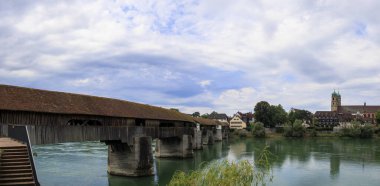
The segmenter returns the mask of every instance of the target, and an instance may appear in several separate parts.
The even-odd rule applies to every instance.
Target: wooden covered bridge
[[[151,147],[152,139],[157,139],[155,156],[160,157],[192,157],[194,149],[201,149],[203,144],[212,144],[214,140],[221,140],[228,135],[227,127],[216,121],[199,118],[194,118],[186,114],[163,108],[121,100],[101,97],[43,90],[4,85],[0,85],[0,136],[8,136],[33,145],[69,142],[94,141],[101,141],[109,145],[109,163],[108,170],[110,174],[130,176],[140,176],[153,174],[152,165],[152,152]],[[23,127],[27,137],[21,135]]]

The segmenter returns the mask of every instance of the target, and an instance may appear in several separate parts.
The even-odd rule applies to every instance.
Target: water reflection
[[[377,175],[380,170],[380,140],[347,140],[326,138],[328,139],[320,138],[316,139],[253,139],[225,141],[208,146],[204,146],[203,150],[195,151],[194,158],[186,159],[155,159],[154,165],[156,175],[142,178],[127,178],[107,175],[107,148],[104,144],[92,142],[88,143],[72,143],[53,145],[37,146],[33,149],[38,155],[35,159],[37,168],[37,172],[42,185],[67,185],[67,181],[81,185],[166,185],[176,170],[190,171],[198,168],[202,163],[225,158],[232,160],[247,159],[251,161],[257,160],[263,148],[267,145],[274,156],[270,163],[273,167],[274,179],[270,185],[376,185],[380,180]]]
[[[331,178],[335,178],[339,175],[340,165],[340,156],[338,155],[332,155],[330,158],[330,172]]]

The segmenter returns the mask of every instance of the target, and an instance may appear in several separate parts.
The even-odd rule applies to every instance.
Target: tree
[[[175,108],[171,108],[169,109],[175,111],[179,112],[179,109]]]
[[[271,105],[267,102],[266,101],[262,101],[257,103],[254,109],[255,113],[255,118],[257,122],[259,122],[263,123],[265,127],[274,127],[277,125],[281,125],[287,122],[288,118],[287,112],[285,111],[281,105]]]
[[[200,113],[199,112],[195,112],[191,115],[194,117],[200,117]]]
[[[294,123],[296,119],[306,121],[306,123],[311,124],[313,119],[313,114],[309,111],[306,110],[292,109],[290,113],[289,114],[289,121],[292,123]]]
[[[256,122],[260,122],[264,124],[265,127],[269,127],[271,122],[271,118],[270,107],[269,103],[265,101],[261,101],[257,103],[254,109]]]
[[[287,113],[283,108],[282,105],[277,105],[279,106],[272,105],[270,108],[271,118],[270,127],[275,127],[277,125],[281,125],[287,122],[288,118]]]
[[[380,110],[376,112],[376,119],[375,117],[377,125],[379,125],[380,123]]]
[[[203,118],[207,118],[206,119],[210,116],[208,115],[210,114],[206,113],[200,116]]]

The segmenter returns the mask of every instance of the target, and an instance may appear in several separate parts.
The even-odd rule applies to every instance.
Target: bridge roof
[[[209,126],[214,125],[212,126],[217,125],[221,125],[225,126],[224,125],[223,123],[216,120],[203,118],[201,117],[194,117],[194,119],[193,117],[194,121],[202,125],[211,125]]]
[[[23,111],[64,114],[76,114],[91,115],[115,117],[136,118],[147,119],[162,120],[179,121],[194,122],[192,117],[182,113],[175,111],[159,107],[127,101],[115,99],[93,96],[44,90],[21,87],[6,85],[0,85],[0,110]]]

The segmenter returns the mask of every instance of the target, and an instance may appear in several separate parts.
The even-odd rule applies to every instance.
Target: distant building
[[[315,124],[317,127],[330,128],[334,127],[339,125],[342,126],[354,120],[375,124],[376,122],[375,117],[375,113],[380,110],[380,106],[372,105],[370,106],[365,103],[362,105],[341,105],[341,95],[334,91],[331,97],[331,111],[317,111],[314,116],[315,120]]]
[[[358,119],[363,121],[366,122],[374,124],[376,123],[375,116],[376,112],[380,110],[380,105],[367,105],[364,101],[364,105],[341,105],[341,96],[338,91],[336,94],[335,90],[332,94],[331,103],[331,111],[336,111],[339,113],[349,113],[353,115]]]
[[[316,121],[315,126],[317,127],[324,128],[328,128],[332,129],[334,127],[339,126],[343,126],[355,119],[355,118],[352,114],[348,113],[340,113],[336,111],[317,111],[314,115],[314,117]]]
[[[239,114],[235,114],[233,118],[230,120],[229,125],[231,129],[245,129],[247,126],[247,124],[241,119]]]
[[[228,120],[228,116],[224,113],[218,113],[214,111],[214,112],[211,113],[208,117],[208,119],[211,119],[216,120],[220,122],[225,124],[229,124]]]
[[[254,121],[254,114],[251,112],[244,113],[238,112],[237,113],[240,117],[242,121],[243,121],[247,124],[253,123]]]

